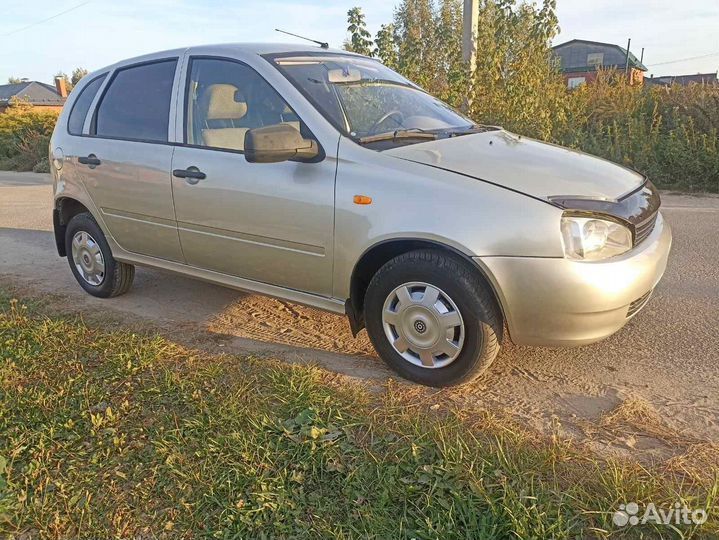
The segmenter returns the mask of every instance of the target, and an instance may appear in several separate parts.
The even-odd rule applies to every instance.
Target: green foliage
[[[480,6],[477,40],[477,62],[471,89],[470,115],[484,123],[502,125],[510,130],[541,139],[551,139],[554,130],[561,129],[566,116],[567,95],[566,86],[550,60],[549,42],[558,31],[557,22],[554,12],[554,0],[545,0],[541,9],[529,4],[518,4],[513,0],[484,1]]]
[[[387,24],[381,26],[377,33],[374,41],[376,46],[375,53],[383,64],[392,69],[396,69],[397,65],[397,52],[394,37],[395,30],[393,24]]]
[[[347,15],[348,19],[348,30],[350,37],[344,47],[346,50],[367,56],[373,56],[371,33],[367,29],[364,15],[360,7],[354,7],[348,11]]]
[[[58,116],[57,111],[39,111],[27,103],[21,102],[16,102],[0,115],[0,169],[26,171],[37,170],[42,172],[48,159],[48,144]]]
[[[8,79],[8,84],[20,84],[22,81],[22,79],[18,77],[12,76],[11,75]]]
[[[394,40],[397,45],[397,69],[403,75],[433,93],[434,89],[432,84],[439,72],[436,63],[436,56],[438,52],[436,14],[432,0],[403,0],[396,9],[394,17],[394,27],[395,33]]]
[[[555,439],[541,440],[508,420],[483,413],[449,408],[440,396],[390,384],[381,393],[329,376],[318,368],[229,355],[213,356],[179,346],[159,336],[91,329],[78,318],[47,317],[0,293],[0,537],[5,538],[485,538],[713,538],[719,533],[716,509],[719,486],[714,472],[705,468],[693,479],[663,464],[649,470],[635,464],[598,460],[590,451]],[[701,527],[648,525],[622,530],[612,525],[612,513],[622,501],[649,501],[667,509],[680,500],[693,508],[708,508],[709,521]]]
[[[433,94],[447,102],[461,108],[466,98],[465,90],[467,78],[466,70],[462,58],[461,41],[454,37],[462,34],[463,20],[462,3],[458,0],[442,0],[436,17],[436,28],[435,39],[437,46],[435,62],[438,67],[438,74],[432,83]]]
[[[81,67],[78,67],[73,70],[72,75],[70,81],[73,89],[81,79],[88,74],[88,70]]]

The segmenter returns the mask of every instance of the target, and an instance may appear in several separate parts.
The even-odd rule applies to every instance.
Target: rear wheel
[[[114,260],[105,236],[90,213],[82,213],[73,217],[67,226],[65,239],[67,258],[73,274],[78,282],[85,291],[94,296],[102,298],[114,297],[125,293],[131,286],[134,276],[134,266]]]
[[[470,381],[486,370],[499,352],[502,330],[501,314],[492,294],[473,268],[457,256],[434,250],[417,250],[398,256],[384,265],[373,278],[368,288],[365,301],[365,317],[368,333],[376,350],[387,364],[405,378],[430,386],[450,386]]]

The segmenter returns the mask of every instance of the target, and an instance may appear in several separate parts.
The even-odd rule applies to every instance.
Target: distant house
[[[630,51],[627,58],[627,50],[619,45],[578,39],[575,39],[552,47],[555,55],[560,63],[560,67],[569,88],[573,88],[587,82],[593,81],[596,77],[598,69],[615,69],[624,71],[628,64],[630,81],[634,84],[642,84],[646,68]]]
[[[694,84],[718,84],[719,82],[716,72],[712,73],[686,75],[672,76],[661,76],[644,78],[646,83],[656,85],[669,86],[673,84],[685,85]]]
[[[0,113],[4,112],[14,99],[27,102],[38,108],[46,110],[61,110],[67,98],[67,92],[64,79],[58,78],[55,86],[36,81],[25,81],[15,84],[0,85]]]

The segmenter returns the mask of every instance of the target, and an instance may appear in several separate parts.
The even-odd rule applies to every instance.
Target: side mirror
[[[319,147],[317,141],[303,138],[299,131],[291,125],[285,124],[278,124],[248,130],[245,135],[244,154],[247,161],[251,163],[272,163],[286,161],[294,158],[304,161],[309,161],[319,156]]]

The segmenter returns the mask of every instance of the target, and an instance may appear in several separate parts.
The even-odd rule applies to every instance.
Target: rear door
[[[113,238],[124,249],[131,252],[179,262],[183,261],[174,212],[170,171],[174,147],[169,144],[171,101],[178,76],[178,57],[151,61],[119,68],[113,72],[99,99],[85,136],[82,151],[77,157],[78,169],[88,192]]]
[[[285,99],[254,69],[241,62],[224,58],[198,56],[189,58],[184,100],[184,143],[176,148],[172,166],[175,205],[180,237],[187,264],[222,273],[326,296],[331,296],[334,210],[335,148],[326,148],[328,155],[316,162],[247,163],[243,152],[245,135],[248,129],[284,123],[294,126],[306,138],[316,139]],[[201,177],[185,176],[189,172],[199,172]]]

